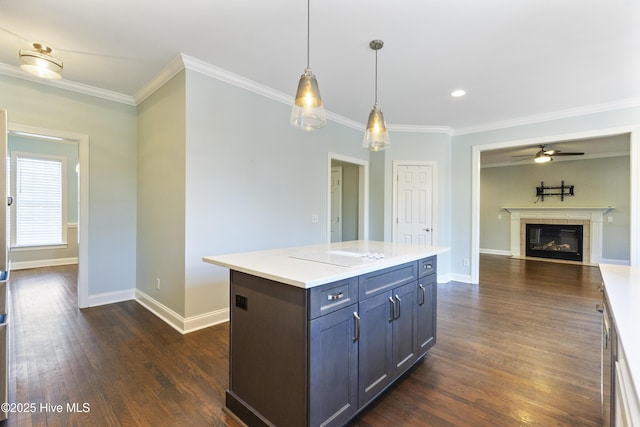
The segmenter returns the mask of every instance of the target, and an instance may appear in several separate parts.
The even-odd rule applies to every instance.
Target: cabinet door
[[[395,302],[395,313],[394,320],[392,324],[393,332],[393,368],[394,378],[400,375],[416,362],[418,352],[417,339],[417,302],[418,288],[415,282],[393,289],[393,298]]]
[[[366,404],[387,386],[393,379],[392,342],[392,324],[394,316],[392,292],[386,292],[359,302],[360,327],[359,354],[359,405],[362,406]]]
[[[309,382],[309,421],[311,426],[341,426],[358,410],[358,370],[357,313],[358,305],[354,304],[350,306],[310,321]]]
[[[437,317],[437,287],[436,274],[432,274],[422,278],[418,282],[418,302],[417,313],[418,323],[417,327],[418,335],[418,357],[422,356],[436,343]]]

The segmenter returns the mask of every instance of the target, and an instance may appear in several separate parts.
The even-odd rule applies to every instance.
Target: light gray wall
[[[186,196],[185,205],[186,221],[185,244],[186,316],[192,316],[228,308],[228,270],[202,262],[203,256],[234,252],[305,245],[326,242],[328,234],[328,194],[329,152],[368,161],[369,153],[361,148],[362,133],[332,122],[317,132],[307,132],[292,128],[289,124],[290,106],[187,69],[186,74],[186,165]],[[311,223],[312,214],[318,214],[319,223]]]
[[[451,223],[456,225],[452,228],[451,239],[451,272],[454,277],[469,278],[471,273],[471,266],[464,266],[463,259],[471,257],[471,224],[472,216],[471,197],[472,193],[471,189],[472,181],[471,175],[472,147],[502,142],[517,141],[538,137],[555,136],[572,133],[614,128],[625,126],[637,126],[640,122],[640,108],[632,108],[591,114],[543,122],[488,131],[454,136],[452,140],[451,186],[452,196]],[[631,151],[638,149],[632,146]]]
[[[136,174],[137,164],[136,141],[136,107],[121,104],[16,78],[0,75],[0,105],[8,110],[9,122],[22,125],[89,135],[89,179],[90,183],[89,216],[89,245],[88,277],[89,297],[93,296],[135,288],[136,267],[135,262],[136,240]]]
[[[595,207],[612,206],[616,208],[607,214],[614,222],[609,222],[605,219],[603,226],[603,259],[630,261],[630,160],[629,156],[607,158],[550,162],[545,164],[533,164],[485,168],[481,168],[480,239],[480,250],[501,251],[510,252],[510,214],[501,208],[505,207]],[[562,180],[568,185],[574,185],[574,196],[566,196],[562,202],[559,196],[547,196],[543,201],[536,199],[536,188],[542,180],[546,186],[558,186]]]
[[[139,105],[138,110],[138,155],[137,264],[137,288],[182,316],[185,316],[185,168],[186,126],[185,75],[184,71],[179,73]],[[158,278],[160,282],[160,290],[156,287]]]

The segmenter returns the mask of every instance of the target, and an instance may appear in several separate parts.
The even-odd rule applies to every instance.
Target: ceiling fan
[[[548,162],[553,160],[553,156],[571,156],[584,155],[584,152],[562,152],[561,150],[549,149],[544,145],[539,145],[539,150],[533,156],[535,163],[543,163]],[[531,157],[530,153],[529,155],[524,155],[512,156],[515,157]]]

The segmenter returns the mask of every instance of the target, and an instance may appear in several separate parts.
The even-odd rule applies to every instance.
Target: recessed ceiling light
[[[458,90],[454,90],[451,94],[452,97],[461,97],[465,95],[466,93],[466,91],[462,89],[456,89]]]

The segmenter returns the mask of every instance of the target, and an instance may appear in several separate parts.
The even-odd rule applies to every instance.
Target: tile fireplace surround
[[[525,224],[558,224],[583,225],[583,264],[596,265],[602,260],[602,242],[603,222],[604,214],[615,208],[611,207],[555,207],[551,208],[539,207],[504,207],[511,215],[510,228],[510,250],[513,258],[525,258]],[[535,258],[541,260],[550,260],[543,258]]]

